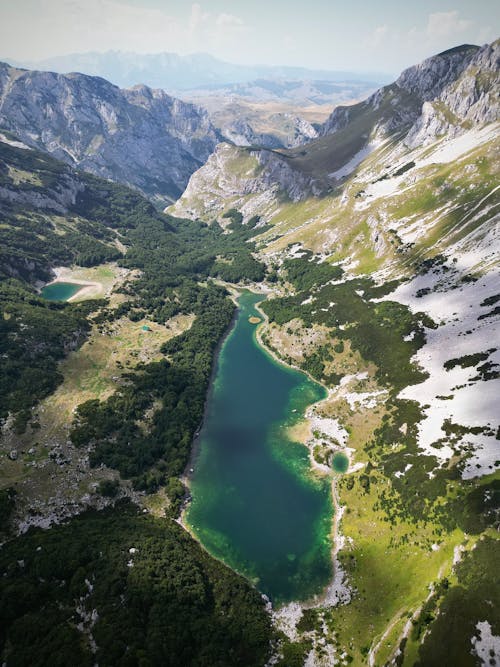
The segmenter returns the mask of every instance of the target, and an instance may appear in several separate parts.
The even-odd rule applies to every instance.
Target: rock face
[[[225,128],[222,128],[222,133],[226,139],[238,146],[261,146],[267,148],[277,148],[284,147],[278,138],[271,134],[259,133],[254,130],[249,123],[241,119],[237,119]]]
[[[219,141],[219,135],[211,123],[206,112],[195,105],[172,98],[163,91],[141,86],[123,90],[100,78],[77,74],[66,75],[17,69],[0,63],[0,125],[15,134],[28,145],[47,151],[63,161],[100,176],[128,184],[159,200],[168,201],[178,196],[184,189],[192,173],[204,163]]]
[[[322,194],[319,183],[308,175],[294,169],[291,162],[286,155],[276,151],[238,147],[227,143],[220,143],[205,165],[192,176],[182,197],[172,206],[166,209],[171,214],[180,217],[193,218],[200,217],[206,220],[216,218],[227,206],[229,202],[241,211],[245,222],[255,214],[262,214],[262,207],[275,207],[279,198],[284,195],[293,202],[301,201],[311,194],[316,195]],[[250,203],[246,205],[245,198],[249,195],[253,195]]]
[[[318,133],[314,126],[308,121],[304,119],[289,113],[273,114],[272,120],[275,120],[277,126],[282,125],[284,136],[278,136],[278,134],[257,132],[250,123],[242,119],[238,119],[226,126],[220,128],[223,135],[226,139],[238,146],[256,146],[269,149],[295,147],[318,137]]]
[[[321,136],[290,149],[260,150],[226,145],[215,153],[203,168],[194,174],[184,194],[172,210],[174,214],[211,220],[233,206],[241,211],[245,221],[257,214],[267,223],[278,223],[288,215],[293,226],[299,228],[303,215],[310,222],[318,219],[312,211],[320,210],[326,225],[332,220],[338,205],[345,206],[351,201],[356,211],[367,211],[378,198],[395,194],[403,183],[410,189],[419,179],[419,169],[425,169],[430,165],[419,149],[439,140],[450,154],[462,155],[479,144],[489,145],[499,130],[485,127],[500,118],[499,96],[500,88],[500,41],[481,47],[465,45],[440,54],[404,71],[395,82],[380,89],[363,102],[352,106],[336,108],[320,131]],[[376,257],[387,254],[395,239],[381,236],[378,221],[367,216],[360,238],[368,235]],[[334,230],[330,236],[314,249],[322,252],[331,248]],[[345,192],[338,202],[335,198],[343,187]],[[435,161],[442,163],[443,157],[438,153]],[[304,201],[308,206],[295,206]]]
[[[402,131],[407,133],[405,144],[411,147],[428,144],[444,134],[455,136],[473,125],[480,125],[497,120],[500,116],[499,98],[500,86],[500,39],[492,44],[483,46],[463,45],[429,58],[420,63],[405,70],[394,83],[378,90],[364,102],[348,107],[336,107],[319,132],[323,136],[334,134],[345,129],[350,125],[364,121],[364,131],[369,135],[380,134],[385,135]]]
[[[492,44],[469,52],[470,56],[462,59],[459,75],[454,77],[446,77],[446,84],[433,96],[428,93],[422,107],[422,112],[406,137],[405,143],[411,147],[428,144],[441,135],[455,136],[472,126],[478,126],[498,120],[500,116],[499,106],[500,90],[500,39]]]
[[[410,67],[403,71],[396,81],[396,85],[424,101],[429,101],[438,97],[446,86],[455,81],[465,69],[471,57],[479,51],[478,47],[471,45],[464,45],[431,57],[414,66]]]

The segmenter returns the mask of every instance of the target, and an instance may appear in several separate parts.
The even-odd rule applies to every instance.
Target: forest
[[[92,326],[103,326],[121,316],[136,321],[142,317],[163,324],[176,314],[195,315],[192,328],[163,346],[161,361],[138,365],[124,373],[123,385],[105,401],[91,400],[78,406],[71,434],[74,443],[89,453],[91,465],[107,464],[141,491],[152,492],[164,484],[171,500],[164,518],[153,518],[126,501],[100,512],[88,512],[48,531],[34,530],[14,539],[10,528],[17,495],[11,487],[0,493],[0,533],[5,543],[0,552],[0,642],[3,661],[10,666],[83,665],[239,665],[258,666],[266,662],[272,632],[263,599],[248,582],[206,554],[189,535],[174,522],[186,492],[178,477],[187,465],[193,436],[201,421],[216,348],[233,317],[234,305],[223,288],[213,281],[218,278],[246,282],[262,279],[266,268],[253,257],[253,225],[225,233],[219,225],[174,219],[156,210],[151,203],[133,190],[74,170],[41,153],[17,149],[0,142],[0,178],[4,194],[0,199],[2,254],[0,258],[0,421],[13,416],[13,428],[21,433],[31,419],[32,408],[63,381],[58,362],[84,342]],[[138,280],[122,287],[123,303],[112,309],[104,299],[71,304],[44,301],[38,294],[37,286],[51,278],[51,267],[65,265],[96,266],[110,259],[138,272]],[[146,436],[137,426],[137,420],[153,402],[159,406]],[[101,483],[101,495],[111,498],[117,495],[116,483]]]
[[[121,502],[113,509],[87,513],[47,531],[37,529],[6,544],[0,551],[0,644],[3,648],[3,659],[8,665],[37,667],[77,665],[83,667],[95,665],[151,667],[161,665],[176,667],[180,665],[233,667],[239,665],[259,667],[264,664],[269,650],[270,622],[261,597],[243,578],[212,558],[174,521],[144,516],[133,504]]]

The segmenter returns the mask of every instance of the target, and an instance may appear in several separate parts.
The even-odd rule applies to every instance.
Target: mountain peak
[[[183,191],[192,173],[208,158],[219,140],[219,134],[212,125],[206,112],[194,105],[171,97],[162,90],[154,90],[145,85],[123,90],[102,78],[78,73],[58,74],[52,72],[20,70],[3,63],[0,67],[0,126],[14,133],[26,144],[46,151],[63,161],[101,176],[130,185],[162,201],[169,201]]]

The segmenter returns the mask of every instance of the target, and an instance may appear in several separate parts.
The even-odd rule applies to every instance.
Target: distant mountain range
[[[389,75],[377,72],[362,72],[327,70],[312,70],[301,67],[257,65],[250,66],[228,63],[205,53],[200,53],[183,56],[173,53],[141,54],[117,51],[110,51],[103,53],[93,52],[72,54],[54,57],[38,61],[16,61],[7,57],[3,58],[12,65],[31,69],[48,70],[60,73],[77,72],[103,77],[121,87],[127,87],[140,83],[170,91],[188,90],[197,88],[216,87],[223,85],[245,83],[261,79],[318,81],[333,82],[364,82],[381,84],[391,80]]]

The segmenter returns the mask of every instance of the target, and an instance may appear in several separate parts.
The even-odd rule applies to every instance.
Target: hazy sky
[[[144,53],[170,51],[184,54],[203,51],[232,62],[301,65],[318,68],[378,70],[393,73],[430,55],[464,42],[482,44],[496,39],[500,32],[500,1],[492,0],[322,0],[202,0],[193,3],[188,0],[0,0],[0,56],[21,60],[33,60],[76,52],[122,50]]]

